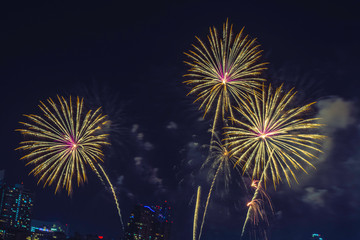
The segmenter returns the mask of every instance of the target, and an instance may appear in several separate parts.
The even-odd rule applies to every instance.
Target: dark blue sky
[[[56,220],[70,224],[73,231],[88,232],[114,236],[121,233],[120,227],[111,194],[104,189],[94,174],[90,173],[88,183],[76,190],[70,199],[64,191],[54,197],[54,189],[37,186],[35,178],[26,176],[29,171],[19,159],[22,154],[14,151],[22,137],[13,130],[19,127],[25,113],[37,113],[39,101],[57,95],[81,95],[94,107],[103,106],[110,119],[119,126],[114,132],[104,165],[117,190],[125,222],[133,206],[138,203],[151,204],[168,199],[174,208],[173,240],[191,238],[193,204],[190,200],[195,190],[194,183],[205,179],[197,171],[205,153],[198,146],[208,143],[208,121],[197,121],[201,115],[192,103],[192,97],[186,97],[187,89],[182,83],[186,69],[183,52],[187,51],[195,41],[195,35],[205,40],[209,26],[219,27],[228,17],[237,32],[244,26],[247,34],[258,39],[264,51],[264,60],[270,62],[266,76],[273,85],[284,81],[287,88],[296,86],[302,101],[318,100],[317,109],[328,125],[327,133],[330,137],[324,156],[317,164],[317,171],[312,171],[310,176],[300,176],[300,186],[290,188],[285,185],[270,193],[277,214],[270,220],[269,239],[305,239],[313,232],[321,232],[329,239],[359,239],[360,235],[357,227],[360,223],[359,191],[360,157],[359,78],[358,74],[360,30],[359,5],[350,0],[338,2],[314,1],[258,1],[254,3],[239,1],[139,1],[131,3],[112,2],[73,4],[38,4],[23,2],[0,6],[0,78],[2,83],[0,131],[2,135],[0,169],[5,169],[8,183],[22,182],[37,194],[33,217],[40,220]],[[222,198],[220,189],[210,207],[208,224],[205,229],[205,239],[239,239],[244,210],[241,206],[248,197],[245,192],[234,187]]]

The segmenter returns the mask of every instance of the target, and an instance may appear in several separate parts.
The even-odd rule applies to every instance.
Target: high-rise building
[[[32,219],[34,220],[31,220],[31,239],[34,240],[49,240],[51,239],[64,240],[67,238],[68,232],[68,228],[67,224],[64,225],[58,222],[52,222],[36,220]]]
[[[17,184],[14,186],[7,185],[3,183],[0,187],[0,229],[4,231],[9,230],[18,230],[29,231],[30,229],[31,216],[33,205],[33,194],[24,188],[23,184]]]
[[[130,216],[130,218],[126,228],[125,239],[128,240],[166,240],[170,239],[170,232],[172,221],[171,222],[170,208],[166,202],[162,205],[149,206],[145,205],[137,205],[134,209]]]

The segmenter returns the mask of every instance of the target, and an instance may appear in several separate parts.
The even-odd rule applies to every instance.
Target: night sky
[[[57,95],[83,97],[89,108],[102,107],[112,123],[110,146],[105,149],[105,168],[116,189],[125,222],[135,204],[158,204],[167,199],[173,208],[172,240],[191,239],[194,198],[197,184],[202,184],[206,190],[209,186],[206,171],[198,171],[206,156],[206,149],[202,146],[209,143],[210,118],[203,118],[191,96],[185,97],[189,89],[182,83],[188,67],[182,62],[188,59],[183,53],[190,49],[197,36],[205,40],[210,25],[220,29],[227,17],[237,33],[244,25],[246,34],[256,38],[263,50],[263,61],[270,62],[264,75],[275,87],[283,83],[286,88],[296,87],[299,103],[317,102],[315,109],[326,125],[324,132],[329,137],[324,143],[324,154],[315,162],[316,170],[310,170],[309,175],[298,173],[300,184],[290,188],[284,183],[276,190],[269,190],[276,213],[269,218],[268,237],[273,240],[292,239],[308,239],[314,232],[323,234],[325,240],[360,239],[360,139],[359,92],[360,88],[359,69],[360,18],[358,2],[349,0],[334,2],[324,1],[183,1],[99,1],[95,4],[87,2],[74,4],[40,4],[17,1],[10,5],[0,4],[0,69],[1,89],[0,148],[1,154],[0,169],[5,169],[6,182],[13,184],[22,182],[37,195],[32,218],[45,221],[58,221],[69,224],[72,232],[89,233],[117,237],[122,233],[115,206],[111,194],[88,168],[88,183],[74,191],[70,198],[64,190],[54,196],[54,187],[43,189],[20,160],[22,153],[14,150],[23,138],[15,129],[20,127],[19,121],[26,121],[22,114],[39,113],[38,102]],[[220,182],[210,205],[203,239],[239,239],[245,212],[244,203],[251,198],[241,185],[238,175],[234,174],[230,190],[225,192]]]

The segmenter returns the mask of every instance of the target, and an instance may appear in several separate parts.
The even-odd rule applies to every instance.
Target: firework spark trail
[[[204,225],[210,199],[212,194],[215,187],[216,179],[217,181],[219,175],[221,171],[224,175],[225,189],[228,189],[231,176],[231,170],[236,162],[235,157],[230,156],[228,149],[221,141],[217,133],[214,133],[214,137],[215,139],[211,142],[209,150],[209,156],[203,164],[201,168],[205,167],[206,165],[211,164],[211,169],[216,169],[215,174],[212,176],[210,173],[209,176],[211,176],[212,180],[211,186],[208,193],[204,212],[203,211],[203,215],[200,233],[198,238],[200,239]],[[241,174],[239,170],[235,164],[235,168]]]
[[[218,120],[219,114],[216,114],[218,112],[219,112],[221,104],[220,97],[219,98],[217,104],[216,111],[214,118],[212,126],[211,133],[210,143],[212,143],[214,141],[214,137],[216,133],[216,124]],[[211,153],[212,144],[210,144],[210,145],[209,152]],[[224,121],[224,117],[222,120]]]
[[[193,231],[193,240],[196,240],[197,229],[198,215],[200,203],[201,191],[201,186],[198,186],[197,193],[197,198],[195,208],[194,214]]]
[[[253,199],[255,200],[251,200],[248,204],[247,202],[247,206],[252,208],[252,214],[253,224],[257,226],[260,220],[260,219],[267,220],[266,218],[266,214],[264,206],[263,201],[262,199]]]
[[[271,153],[270,158],[267,163],[259,181],[257,185],[252,200],[249,202],[251,203],[256,201],[258,196],[261,191],[260,189],[262,189],[262,185],[267,176],[266,177],[266,172],[268,169],[270,165],[271,159],[273,156],[274,149]],[[257,216],[256,217],[256,213],[253,205],[248,203],[249,208],[248,209],[245,221],[243,225],[241,236],[243,236],[247,224],[250,218],[251,214],[255,215],[254,216],[254,220]],[[269,201],[271,208],[272,208],[270,201]],[[261,202],[260,204],[262,204]],[[255,224],[255,220],[254,221]]]
[[[202,232],[202,231],[205,221],[206,214],[210,199],[215,183],[217,177],[219,172],[222,167],[224,160],[222,160],[219,165],[212,181],[212,183],[208,194],[206,203],[204,211],[201,225],[199,233],[199,237],[198,239],[200,240]]]
[[[100,164],[98,164],[98,166],[101,170],[107,180],[112,192],[114,198],[118,213],[122,227],[123,232],[124,230],[124,226],[121,213],[117,197],[116,196],[113,186],[111,183],[111,182],[106,173]]]
[[[259,185],[259,181],[255,180],[254,179],[251,185],[251,187],[253,187],[260,192],[262,198],[265,198],[267,200],[270,207],[273,212],[272,204],[269,196],[266,192],[263,187]]]
[[[106,185],[102,177],[96,168],[91,161],[90,163],[89,161],[89,166],[90,164],[91,168],[95,173],[100,180],[103,186],[107,186]]]
[[[233,26],[226,21],[223,25],[223,29],[222,36],[218,33],[215,27],[211,28],[208,36],[209,46],[196,37],[200,46],[192,45],[194,49],[184,54],[188,56],[191,61],[185,63],[190,66],[189,73],[183,76],[191,78],[183,83],[194,86],[187,95],[195,94],[198,96],[194,102],[201,102],[199,108],[200,109],[204,108],[204,118],[207,113],[215,108],[214,120],[212,126],[212,139],[219,119],[225,120],[225,113],[229,112],[231,117],[233,117],[231,105],[235,102],[239,104],[241,96],[244,96],[252,90],[261,86],[260,82],[266,80],[259,76],[265,68],[266,63],[258,63],[261,56],[261,50],[259,50],[260,45],[256,44],[256,39],[250,39],[247,35],[243,37],[243,29],[235,36],[233,32]]]

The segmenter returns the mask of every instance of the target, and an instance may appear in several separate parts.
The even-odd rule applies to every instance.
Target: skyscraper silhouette
[[[170,212],[171,208],[166,202],[162,205],[149,206],[145,205],[137,205],[132,212],[128,223],[126,227],[125,240],[166,240],[170,239],[170,231],[172,222]]]
[[[0,184],[0,236],[8,236],[8,233],[16,231],[17,232],[24,231],[22,232],[27,232],[30,230],[31,216],[33,205],[33,194],[24,188],[23,184],[15,184],[15,186],[11,186],[4,183]]]

